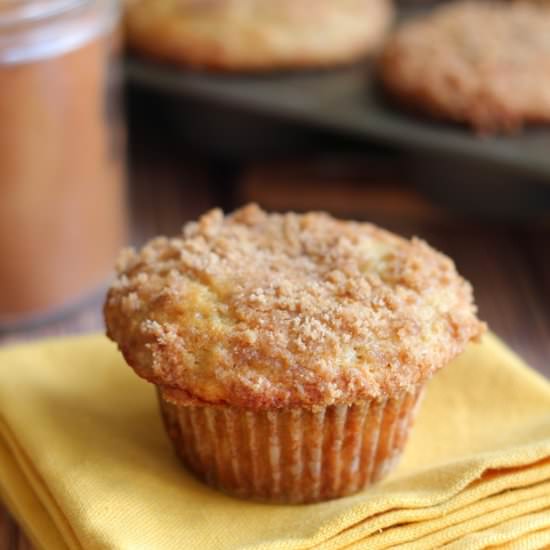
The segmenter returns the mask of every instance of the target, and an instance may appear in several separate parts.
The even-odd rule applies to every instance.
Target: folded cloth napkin
[[[124,363],[115,348],[104,336],[95,335],[26,345],[0,350],[0,494],[38,547],[58,549],[193,549],[420,548],[442,547],[471,549],[500,545],[504,548],[542,548],[550,545],[550,384],[526,366],[491,334],[438,374],[430,384],[402,462],[390,478],[371,489],[351,497],[313,505],[273,505],[243,501],[218,493],[193,478],[176,460],[160,423],[154,388],[137,377]]]

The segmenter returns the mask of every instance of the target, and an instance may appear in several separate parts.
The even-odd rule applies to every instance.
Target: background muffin
[[[138,374],[157,385],[167,428],[177,450],[187,465],[209,483],[241,496],[297,502],[316,501],[351,493],[382,477],[396,461],[402,449],[425,381],[464,349],[467,343],[481,334],[484,326],[476,318],[470,286],[458,275],[451,261],[418,240],[407,241],[369,224],[340,221],[322,213],[269,215],[252,204],[225,218],[220,210],[210,211],[196,223],[186,224],[182,237],[154,239],[138,253],[129,250],[120,260],[118,281],[110,290],[105,308],[108,333]]]
[[[483,133],[516,130],[526,123],[550,122],[550,7],[529,2],[473,2],[468,0],[439,7],[429,15],[404,23],[387,42],[381,60],[381,76],[387,90],[404,104],[434,116],[466,124]]]
[[[334,2],[330,0],[280,0],[276,2],[251,0],[135,0],[127,4],[126,24],[128,40],[131,48],[147,55],[177,64],[228,70],[258,70],[331,65],[349,62],[371,51],[379,45],[392,17],[391,0],[345,0]]]

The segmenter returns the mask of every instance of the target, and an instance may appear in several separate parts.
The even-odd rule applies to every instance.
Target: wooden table
[[[157,233],[172,234],[178,232],[183,222],[192,219],[211,206],[222,205],[227,209],[250,200],[257,201],[269,209],[328,209],[339,215],[371,220],[400,233],[422,237],[454,258],[460,271],[473,283],[482,318],[487,320],[492,329],[535,368],[550,378],[550,226],[544,220],[522,225],[499,222],[485,222],[453,215],[424,198],[411,184],[398,158],[369,159],[357,154],[321,155],[317,158],[244,167],[241,171],[231,170],[232,185],[223,181],[224,170],[206,170],[205,163],[185,156],[172,141],[158,144],[157,137],[132,149],[130,198],[132,219],[132,240],[138,244]],[[101,329],[100,298],[63,319],[38,328],[0,335],[0,344],[24,339]],[[0,550],[31,548],[27,539],[0,503]]]

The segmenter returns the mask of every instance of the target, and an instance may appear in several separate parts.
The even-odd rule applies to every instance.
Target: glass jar
[[[120,109],[119,46],[118,34],[119,8],[114,0],[0,0],[0,326],[42,315],[79,300],[106,281],[112,267],[116,253],[125,240],[126,224],[125,207],[125,141]]]

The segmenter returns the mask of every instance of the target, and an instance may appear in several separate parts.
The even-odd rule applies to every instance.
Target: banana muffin
[[[256,0],[131,0],[126,7],[126,31],[130,48],[145,55],[179,65],[222,70],[251,71],[326,66],[350,62],[370,52],[379,46],[392,18],[393,13],[391,0],[281,0],[274,1]]]
[[[550,123],[550,6],[528,2],[471,1],[467,0],[441,6],[429,14],[404,23],[387,41],[380,60],[381,77],[387,91],[405,106],[435,117],[469,125],[479,133],[508,133],[516,131],[528,123]]]
[[[446,365],[484,332],[484,325],[477,318],[470,285],[456,272],[453,262],[418,239],[406,240],[368,223],[337,220],[324,213],[268,214],[255,205],[249,205],[227,216],[217,209],[184,226],[182,234],[173,238],[158,237],[138,251],[126,250],[118,263],[118,278],[107,295],[105,315],[108,333],[136,373],[156,385],[166,428],[177,452],[189,469],[210,484],[237,496],[283,502],[313,502],[355,493],[381,478],[391,469],[403,450],[425,382],[439,369]]]

